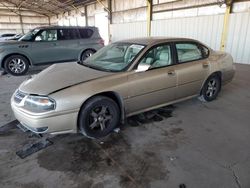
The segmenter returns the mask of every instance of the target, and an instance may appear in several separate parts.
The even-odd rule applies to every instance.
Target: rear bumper
[[[49,115],[31,115],[25,112],[17,106],[15,104],[12,100],[11,102],[11,106],[13,111],[16,118],[22,125],[23,126],[33,132],[38,133],[62,134],[67,133],[76,133],[77,131],[77,121],[78,111],[74,111]]]

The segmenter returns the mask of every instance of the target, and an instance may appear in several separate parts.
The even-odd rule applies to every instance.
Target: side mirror
[[[139,64],[135,72],[144,72],[148,70],[149,70],[150,66],[151,65],[145,64]]]

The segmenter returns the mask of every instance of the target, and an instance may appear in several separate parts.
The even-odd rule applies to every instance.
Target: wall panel
[[[215,15],[192,17],[180,18],[176,18],[160,20],[156,20],[152,21],[152,36],[184,37],[196,39],[206,44],[212,48],[216,50],[220,49],[221,38],[223,26],[224,15]],[[228,37],[226,43],[226,51],[230,53],[233,57],[235,62],[240,63],[250,64],[250,12],[234,13],[230,15]],[[128,38],[139,37],[143,37],[147,35],[146,22],[135,22],[131,23],[111,24],[112,41],[115,41]]]
[[[139,37],[143,37],[147,36],[147,27],[146,22],[132,22],[134,23],[116,24],[112,24],[111,27],[111,36],[112,34],[111,41],[113,42],[118,40],[132,38]]]

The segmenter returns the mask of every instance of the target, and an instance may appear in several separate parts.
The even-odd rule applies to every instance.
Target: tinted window
[[[141,60],[140,64],[146,64],[150,65],[150,68],[158,68],[167,66],[172,64],[171,52],[171,48],[170,45],[163,45],[155,47],[148,52],[147,52],[145,57]]]
[[[35,38],[35,41],[56,41],[57,39],[57,30],[45,30],[41,31]]]
[[[79,29],[80,35],[80,36],[82,39],[89,38],[93,35],[93,30],[89,29]]]
[[[81,38],[79,36],[79,34],[78,29],[59,29],[59,40],[72,40]]]
[[[203,58],[202,53],[198,46],[196,44],[190,43],[179,43],[175,45],[177,46],[176,47],[178,56],[178,61],[181,63],[191,61],[198,60],[202,58]]]

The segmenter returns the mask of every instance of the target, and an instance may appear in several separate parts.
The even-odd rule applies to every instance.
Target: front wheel
[[[94,50],[88,49],[89,50],[85,50],[81,55],[81,61],[83,61],[87,59],[87,58],[92,56],[95,52]]]
[[[116,102],[109,98],[104,96],[96,96],[98,97],[94,97],[88,101],[87,102],[83,107],[79,113],[78,122],[78,126],[80,130],[80,132],[86,136],[94,138],[100,138],[106,136],[118,126],[120,118],[120,111],[118,106]]]
[[[16,76],[20,76],[26,74],[29,68],[29,64],[28,60],[24,56],[18,55],[12,55],[6,59],[4,63],[4,68],[6,72],[12,75]]]
[[[209,77],[205,83],[202,90],[201,95],[202,99],[208,102],[213,100],[217,98],[219,92],[221,87],[221,82],[220,77],[216,75],[213,75]]]

